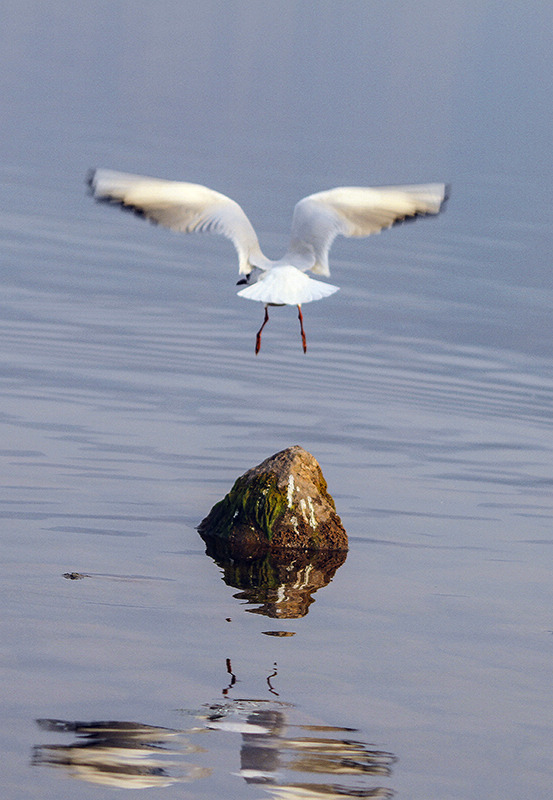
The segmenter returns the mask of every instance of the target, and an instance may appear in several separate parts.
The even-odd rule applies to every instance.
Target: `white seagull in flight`
[[[232,241],[238,254],[240,274],[246,276],[237,282],[248,285],[238,292],[239,296],[265,303],[264,320],[256,336],[255,353],[259,352],[262,332],[269,318],[268,306],[297,305],[303,349],[306,353],[306,342],[301,305],[336,293],[339,287],[308,277],[307,271],[326,277],[330,275],[328,260],[329,249],[336,236],[364,237],[411,218],[439,213],[447,197],[448,187],[443,183],[382,187],[339,187],[307,196],[296,204],[293,215],[290,244],[285,255],[277,261],[270,260],[262,253],[254,228],[240,205],[228,197],[202,185],[124,173],[105,169],[96,169],[89,172],[88,183],[94,198],[121,206],[175,231],[187,232],[210,232],[224,235]]]

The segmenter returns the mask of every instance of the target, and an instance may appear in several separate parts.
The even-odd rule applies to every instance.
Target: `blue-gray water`
[[[551,5],[486,3],[266,2],[10,2],[0,12],[3,45],[0,51],[0,399],[2,796],[10,800],[110,797],[108,782],[135,788],[143,797],[182,798],[330,797],[346,788],[413,800],[550,799],[553,774],[551,689],[553,650],[553,292],[551,276]],[[249,214],[268,255],[277,258],[285,249],[293,205],[303,195],[337,185],[451,181],[453,189],[446,213],[363,240],[336,240],[331,255],[332,280],[342,291],[304,309],[309,352],[302,354],[295,309],[274,309],[257,359],[252,350],[263,307],[236,297],[237,262],[231,244],[216,237],[180,237],[93,202],[85,193],[85,171],[95,165],[204,183],[237,199]],[[258,614],[207,555],[194,527],[244,470],[291,444],[301,444],[318,458],[350,538],[349,556],[301,618],[279,620]],[[95,739],[86,725],[99,720],[144,725],[136,749],[125,736]],[[329,751],[365,765],[359,774],[328,758]],[[317,758],[309,761],[301,735],[315,740]],[[255,783],[251,766],[262,762],[265,784]],[[73,582],[62,575],[73,570],[90,576]],[[361,743],[353,757],[345,740]],[[254,725],[264,719],[266,742]]]

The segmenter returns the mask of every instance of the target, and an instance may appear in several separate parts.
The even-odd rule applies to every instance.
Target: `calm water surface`
[[[214,4],[93,4],[88,10],[61,1],[6,5],[1,14],[11,42],[1,56],[3,89],[0,239],[0,513],[2,517],[1,633],[3,798],[108,798],[118,787],[162,798],[349,797],[549,799],[552,784],[553,346],[551,251],[550,77],[550,5],[536,2],[528,15],[493,3],[407,8],[401,3],[321,3],[317,10],[301,2]],[[179,237],[92,202],[83,189],[86,169],[95,164],[206,183],[237,198],[250,216],[270,257],[284,251],[293,204],[306,193],[340,184],[450,180],[454,187],[446,214],[364,240],[337,240],[330,265],[340,293],[304,308],[309,351],[303,356],[294,308],[274,309],[257,359],[252,351],[263,308],[235,296],[236,264],[231,244],[214,237]],[[350,538],[348,559],[330,570],[298,563],[281,592],[249,585],[242,574],[209,558],[194,527],[246,469],[291,444],[301,444],[318,458]]]

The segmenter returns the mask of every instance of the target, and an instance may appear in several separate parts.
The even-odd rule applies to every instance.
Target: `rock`
[[[238,478],[227,496],[214,506],[197,528],[204,541],[216,538],[224,541],[234,558],[255,558],[266,552],[285,549],[319,551],[346,551],[348,547],[347,534],[336,511],[334,502],[327,490],[327,485],[319,465],[314,457],[300,446],[292,446],[270,457]]]

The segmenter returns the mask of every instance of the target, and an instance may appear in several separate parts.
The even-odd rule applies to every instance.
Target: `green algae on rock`
[[[257,557],[264,552],[283,549],[344,551],[348,549],[347,534],[336,511],[334,502],[328,491],[321,469],[315,458],[301,447],[296,445],[277,453],[239,477],[226,497],[215,505],[197,528],[204,541],[216,538],[225,542],[235,556],[243,558]]]

